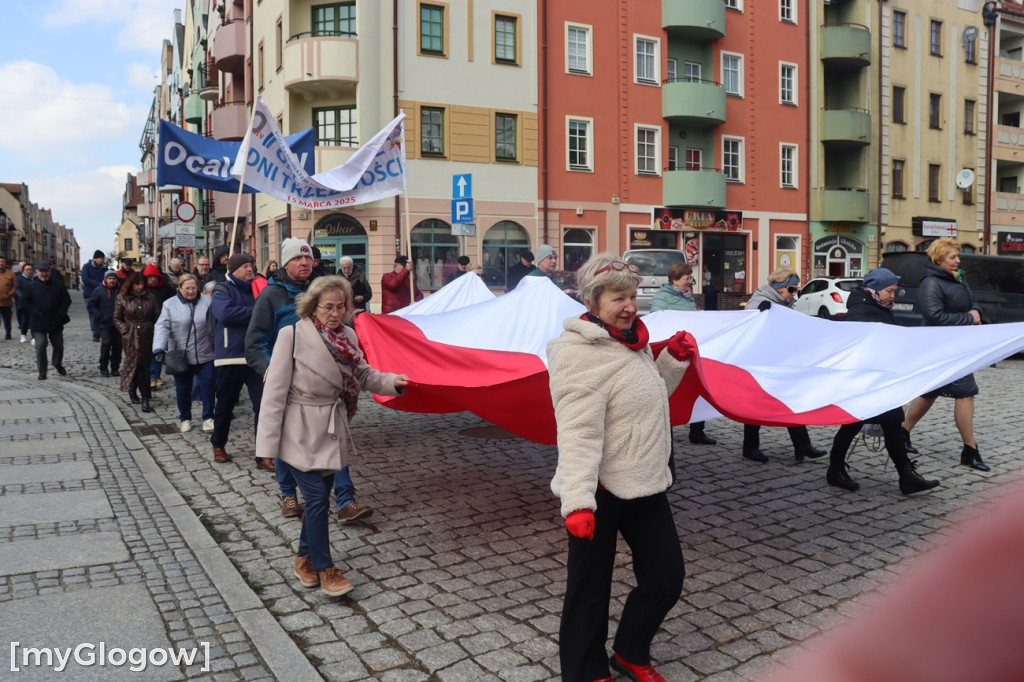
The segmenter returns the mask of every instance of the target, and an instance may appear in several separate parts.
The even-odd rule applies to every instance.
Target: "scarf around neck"
[[[348,418],[352,418],[356,412],[359,392],[359,387],[354,375],[355,370],[361,359],[361,355],[359,351],[348,339],[344,333],[329,329],[322,324],[316,317],[310,317],[313,323],[338,366],[341,372],[344,383],[342,393],[346,406]]]
[[[635,318],[633,326],[629,329],[623,331],[608,325],[595,315],[587,312],[581,316],[581,319],[591,322],[606,330],[610,336],[632,350],[637,351],[641,350],[648,345],[649,339],[649,333],[645,325],[639,317]]]

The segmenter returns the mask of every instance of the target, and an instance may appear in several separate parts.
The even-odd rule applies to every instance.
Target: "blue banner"
[[[243,144],[239,141],[219,141],[189,132],[165,120],[160,120],[157,174],[157,186],[174,185],[234,193],[238,192],[238,181],[231,176],[231,168]],[[298,133],[285,137],[288,145],[298,158],[306,172],[312,175],[315,171],[314,147],[315,135],[312,127]],[[248,194],[258,192],[247,185],[243,191]]]

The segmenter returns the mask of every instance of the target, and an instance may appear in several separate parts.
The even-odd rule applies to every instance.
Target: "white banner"
[[[403,113],[396,117],[345,163],[329,171],[309,176],[285,141],[263,99],[258,97],[252,127],[247,133],[231,170],[232,176],[252,188],[293,205],[311,210],[328,209],[365,203],[403,193],[407,186]]]

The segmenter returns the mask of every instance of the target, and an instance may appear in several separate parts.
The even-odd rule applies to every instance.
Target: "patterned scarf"
[[[362,357],[360,351],[349,341],[344,333],[329,329],[323,325],[316,317],[311,317],[314,324],[339,367],[344,381],[342,393],[346,406],[349,420],[356,414],[359,392],[359,387],[354,375],[354,371]]]
[[[618,341],[627,347],[635,351],[641,350],[648,345],[649,339],[649,333],[646,327],[639,317],[635,318],[633,326],[629,329],[624,331],[608,325],[598,317],[588,312],[582,315],[581,319],[589,321],[596,324],[606,330],[612,338]]]
[[[877,291],[867,287],[863,287],[865,291],[866,291],[870,294],[874,301],[884,308],[892,308],[896,300],[892,299],[887,302],[884,302],[881,300]]]

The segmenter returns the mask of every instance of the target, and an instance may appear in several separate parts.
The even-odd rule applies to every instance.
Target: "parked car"
[[[681,250],[667,249],[637,249],[624,251],[622,260],[627,263],[635,265],[639,268],[639,275],[643,278],[637,293],[638,308],[640,314],[647,314],[650,310],[651,300],[663,284],[668,283],[668,269],[674,263],[680,261],[687,262],[685,253]]]
[[[1012,256],[995,256],[961,253],[961,266],[965,279],[980,307],[983,323],[1024,322],[1024,259]],[[898,252],[883,254],[882,267],[888,268],[901,278],[894,307],[894,314],[898,323],[905,326],[919,326],[922,322],[922,315],[917,305],[919,284],[928,256],[922,252]]]
[[[845,315],[847,311],[846,303],[849,295],[854,289],[862,284],[863,280],[859,278],[845,277],[820,277],[810,280],[799,292],[794,307],[797,311],[827,319],[831,319],[837,315]]]

